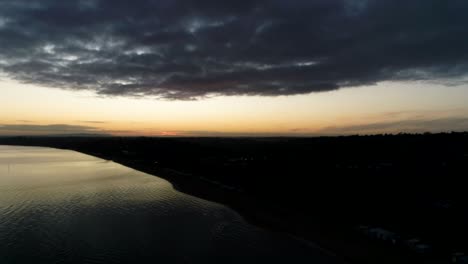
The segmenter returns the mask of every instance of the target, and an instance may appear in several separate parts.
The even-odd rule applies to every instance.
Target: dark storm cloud
[[[0,0],[0,70],[19,81],[69,89],[89,89],[105,95],[153,96],[171,99],[190,99],[213,95],[289,95],[331,90],[352,86],[367,85],[386,80],[426,80],[455,84],[460,83],[468,69],[468,1],[462,0],[291,0],[220,1],[208,0],[143,0],[137,1],[99,0],[64,1],[60,0]]]

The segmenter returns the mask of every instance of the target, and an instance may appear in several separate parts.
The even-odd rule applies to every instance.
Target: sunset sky
[[[412,132],[468,131],[468,21],[466,1],[417,0],[409,1],[390,0],[242,1],[145,0],[141,1],[101,0],[61,1],[0,0],[0,135],[37,135],[90,133],[95,134],[161,136],[306,136]]]

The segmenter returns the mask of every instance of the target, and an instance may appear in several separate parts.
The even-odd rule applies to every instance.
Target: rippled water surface
[[[244,222],[238,214],[226,207],[177,192],[168,181],[114,163],[71,151],[42,148],[0,146],[0,263],[191,263],[287,263],[332,263],[330,259],[314,248],[288,237],[260,230]]]

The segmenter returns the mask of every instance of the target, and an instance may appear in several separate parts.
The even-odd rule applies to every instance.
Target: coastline
[[[235,211],[249,223],[255,226],[269,231],[283,234],[302,241],[310,246],[317,248],[325,253],[334,257],[345,264],[379,263],[383,264],[398,263],[402,264],[419,263],[419,259],[403,252],[397,255],[387,255],[387,250],[379,245],[371,244],[364,239],[360,239],[346,230],[330,230],[334,228],[325,223],[315,226],[301,221],[301,216],[289,215],[293,212],[284,211],[280,212],[275,208],[243,193],[227,190],[219,185],[192,175],[167,168],[156,168],[147,164],[137,162],[123,158],[111,157],[102,153],[80,151],[73,149],[68,149],[98,158],[112,161],[122,165],[169,181],[177,191],[203,199],[221,204]],[[426,261],[423,263],[441,263],[436,261]],[[386,255],[385,259],[380,257]]]
[[[316,215],[304,215],[294,209],[283,205],[279,206],[254,197],[242,191],[210,180],[204,177],[182,172],[170,167],[163,167],[147,159],[139,159],[119,151],[111,151],[107,148],[100,148],[95,145],[83,147],[78,144],[48,143],[40,142],[10,142],[3,145],[26,146],[37,146],[71,150],[102,159],[109,160],[130,168],[167,180],[180,192],[210,201],[222,204],[239,213],[248,223],[266,230],[287,235],[307,242],[317,246],[325,252],[339,258],[342,262],[359,264],[364,263],[380,263],[384,264],[397,263],[447,263],[436,259],[429,259],[381,244],[358,235],[354,230],[347,229],[336,223],[346,223],[346,219],[337,219],[338,222],[329,222]]]
[[[169,181],[177,191],[203,199],[221,204],[235,211],[244,218],[245,221],[255,226],[269,231],[283,234],[302,241],[310,246],[311,244],[325,253],[338,259],[343,263],[353,264],[368,263],[376,263],[373,261],[366,261],[367,257],[361,258],[351,255],[350,252],[336,252],[333,250],[339,248],[344,249],[348,244],[336,245],[340,239],[340,235],[327,232],[322,232],[323,230],[307,227],[305,229],[306,223],[299,223],[297,218],[286,219],[276,216],[279,215],[288,214],[288,212],[276,212],[277,209],[272,207],[242,193],[236,193],[232,191],[227,191],[213,183],[188,174],[171,169],[163,168],[156,168],[147,164],[137,162],[123,158],[111,157],[102,153],[93,152],[67,148],[57,148],[71,150],[98,158],[108,160],[119,164]],[[415,263],[415,259],[405,262],[397,257],[395,260],[391,257],[378,263]],[[332,239],[335,235],[337,240]],[[363,248],[365,253],[368,249]]]

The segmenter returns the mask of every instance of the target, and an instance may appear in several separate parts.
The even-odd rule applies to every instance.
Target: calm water
[[[326,256],[317,249],[288,237],[260,230],[244,222],[238,214],[224,206],[199,199],[175,191],[167,181],[120,165],[75,152],[45,148],[0,146],[0,263],[191,263],[286,263],[335,263],[333,259]]]

